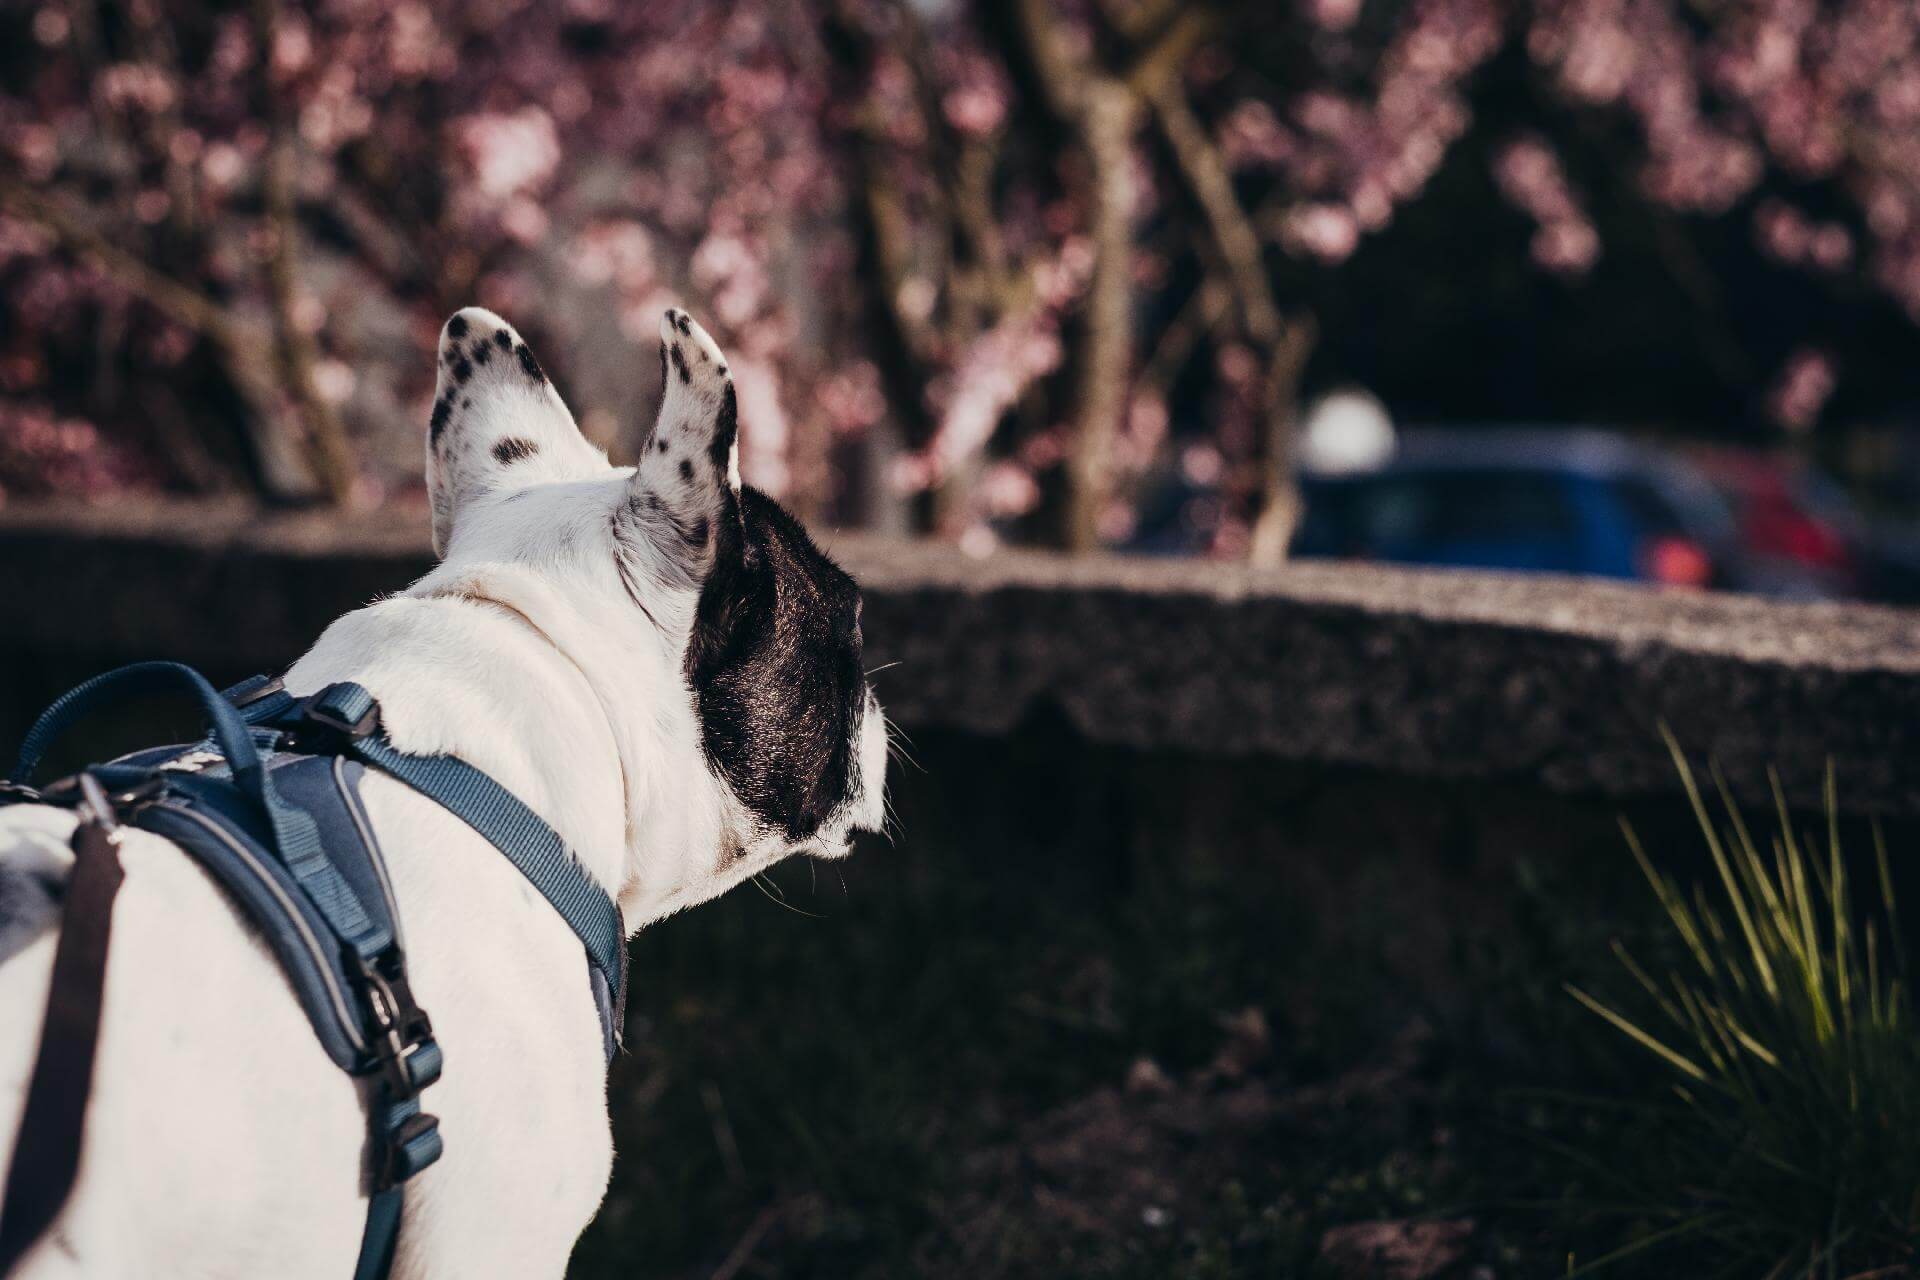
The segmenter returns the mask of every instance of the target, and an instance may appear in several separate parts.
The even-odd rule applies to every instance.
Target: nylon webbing
[[[594,968],[602,975],[617,1009],[621,1000],[625,931],[617,904],[584,870],[561,836],[511,792],[481,770],[456,757],[411,755],[397,750],[377,728],[358,737],[344,731],[339,749],[397,778],[464,821],[515,865],[579,937]],[[378,707],[372,693],[351,681],[330,685],[309,699],[298,699],[255,678],[227,692],[242,703],[241,714],[251,724],[269,724],[292,729],[319,716],[318,724],[356,726]]]

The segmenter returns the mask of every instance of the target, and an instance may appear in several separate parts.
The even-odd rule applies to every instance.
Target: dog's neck
[[[590,618],[532,573],[497,564],[475,572],[444,565],[408,591],[339,619],[286,675],[288,690],[300,695],[337,680],[356,680],[380,700],[384,730],[397,748],[410,753],[456,755],[493,776],[556,829],[599,883],[619,899],[629,930],[676,909],[688,878],[706,874],[688,862],[719,844],[720,809],[696,752],[672,749],[675,737],[692,737],[693,727],[662,723],[678,702],[659,695],[666,655],[656,635],[624,635],[631,621],[618,615]]]

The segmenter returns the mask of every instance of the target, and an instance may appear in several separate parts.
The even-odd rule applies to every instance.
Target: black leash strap
[[[89,797],[102,803],[83,807],[83,819],[72,839],[75,862],[67,889],[42,1033],[0,1210],[0,1277],[8,1273],[54,1221],[70,1194],[78,1169],[84,1120],[98,1042],[112,908],[123,879],[112,818],[96,783]]]

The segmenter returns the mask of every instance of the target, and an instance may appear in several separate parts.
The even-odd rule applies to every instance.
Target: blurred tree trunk
[[[1133,203],[1131,140],[1137,119],[1133,94],[1117,82],[1098,76],[1088,84],[1083,95],[1080,126],[1087,163],[1094,261],[1085,314],[1084,349],[1080,355],[1077,424],[1069,455],[1067,546],[1072,551],[1092,551],[1100,546],[1100,519],[1113,494],[1113,444],[1127,409],[1131,371],[1131,332],[1134,306],[1131,219]]]
[[[1094,256],[1080,331],[1080,348],[1069,360],[1076,372],[1074,432],[1068,444],[1063,541],[1070,551],[1091,551],[1100,545],[1099,520],[1114,495],[1114,444],[1129,401],[1132,373],[1131,335],[1134,310],[1132,223],[1133,206],[1132,140],[1139,121],[1138,98],[1126,82],[1071,51],[1057,26],[1050,0],[1017,0],[1008,29],[1019,43],[1008,60],[1063,134],[1078,162]]]
[[[297,144],[285,97],[277,91],[272,78],[272,60],[279,20],[278,0],[254,0],[250,10],[256,47],[258,107],[269,128],[269,149],[263,172],[263,202],[271,233],[266,265],[273,322],[275,356],[283,389],[294,407],[306,459],[325,498],[336,507],[350,502],[358,468],[343,422],[316,385],[317,344],[299,317],[299,228],[296,214]]]
[[[1261,385],[1261,413],[1265,426],[1260,490],[1249,550],[1249,560],[1257,566],[1274,566],[1284,561],[1302,512],[1296,453],[1301,378],[1315,341],[1315,326],[1309,316],[1287,324],[1278,343],[1268,353],[1266,370]]]
[[[1274,565],[1284,560],[1300,511],[1295,456],[1296,413],[1302,376],[1315,339],[1311,316],[1284,316],[1272,289],[1259,234],[1233,189],[1231,170],[1194,112],[1176,78],[1167,75],[1145,85],[1155,122],[1184,188],[1199,211],[1221,275],[1232,295],[1242,330],[1262,360],[1257,415],[1262,426],[1259,444],[1259,485],[1249,557],[1255,564]]]
[[[825,5],[820,22],[821,41],[833,66],[831,82],[836,107],[848,120],[843,135],[852,193],[848,205],[853,224],[856,259],[858,322],[868,335],[889,412],[891,433],[908,452],[923,449],[931,441],[936,425],[925,403],[925,390],[933,371],[921,354],[923,337],[914,318],[900,305],[910,253],[909,229],[902,199],[885,170],[882,130],[869,99],[878,52],[876,38],[866,29],[857,10],[843,5]],[[933,495],[922,493],[912,505],[910,523],[916,533],[930,532],[933,519]],[[885,475],[869,476],[868,494],[876,496],[888,482]]]

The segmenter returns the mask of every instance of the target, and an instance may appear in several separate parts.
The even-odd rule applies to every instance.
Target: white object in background
[[[1323,395],[1310,406],[1303,421],[1301,463],[1304,470],[1324,474],[1344,474],[1378,469],[1391,459],[1398,445],[1390,415],[1379,399],[1361,388],[1342,388]]]

